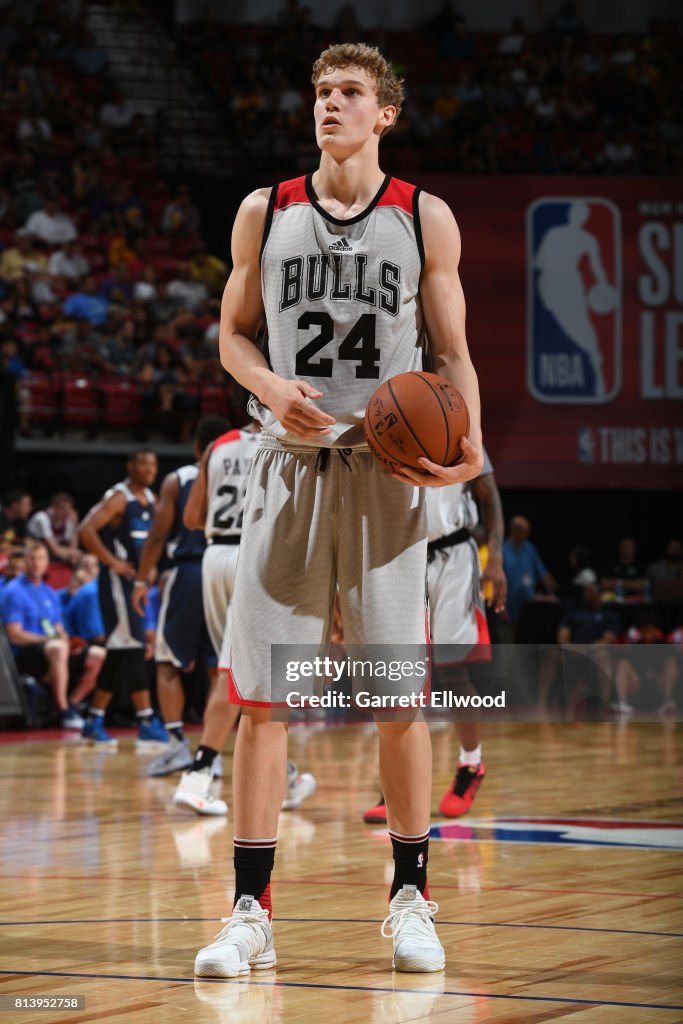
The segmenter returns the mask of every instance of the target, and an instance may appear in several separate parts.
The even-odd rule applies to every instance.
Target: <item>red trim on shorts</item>
[[[282,210],[292,205],[299,204],[311,205],[306,192],[306,175],[280,183],[277,187],[277,194],[274,206],[274,211]]]
[[[390,183],[378,202],[376,208],[387,207],[397,207],[413,217],[413,195],[417,186],[393,177],[392,176]]]
[[[233,429],[220,436],[212,443],[211,448],[212,453],[218,446],[227,443],[240,440],[241,433],[239,429]]]
[[[248,700],[242,697],[237,687],[231,667],[225,670],[228,674],[229,702],[233,704],[249,707],[272,708],[285,708],[289,706],[285,702],[281,702],[277,703],[261,701],[254,701]]]
[[[487,621],[485,615],[480,609],[475,607],[475,620],[477,627],[477,639],[465,656],[454,661],[440,662],[439,667],[487,661],[492,661],[492,655],[490,635]]]

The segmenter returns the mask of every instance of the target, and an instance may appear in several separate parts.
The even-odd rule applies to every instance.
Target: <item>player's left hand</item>
[[[407,467],[403,467],[392,474],[396,479],[414,486],[441,487],[459,483],[464,483],[479,476],[483,467],[483,450],[474,446],[467,438],[463,437],[461,441],[463,456],[456,466],[444,467],[432,462],[426,458],[420,458],[419,462],[424,468],[424,472]]]

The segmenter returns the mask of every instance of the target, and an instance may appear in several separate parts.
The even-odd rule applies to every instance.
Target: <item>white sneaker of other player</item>
[[[252,896],[241,895],[230,918],[223,918],[225,925],[212,944],[200,950],[196,957],[194,970],[195,976],[231,978],[249,974],[251,969],[262,970],[276,966],[272,926],[267,913]]]
[[[314,776],[309,773],[299,773],[297,768],[294,762],[288,760],[288,769],[287,790],[285,798],[281,806],[281,810],[293,810],[299,807],[301,803],[315,792],[316,788],[316,781]]]
[[[173,797],[173,803],[178,806],[188,806],[199,815],[226,815],[228,811],[228,806],[226,802],[214,796],[211,792],[211,786],[213,779],[211,766],[192,772],[188,771],[183,774]]]
[[[438,913],[438,904],[431,900],[426,900],[414,885],[406,885],[391,899],[390,912],[382,924],[381,933],[384,937],[392,937],[394,946],[392,966],[396,971],[413,972],[436,972],[445,969],[445,956],[443,948],[436,934],[432,915]]]
[[[170,735],[166,749],[152,761],[148,768],[147,774],[152,777],[163,776],[187,769],[192,763],[192,756],[187,739],[179,740],[175,735]]]

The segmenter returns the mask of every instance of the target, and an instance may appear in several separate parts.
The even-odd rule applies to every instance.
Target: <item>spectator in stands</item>
[[[166,234],[185,238],[197,235],[199,228],[199,214],[192,202],[190,191],[187,185],[180,185],[177,196],[166,205],[163,212],[161,222],[161,229]]]
[[[113,264],[109,275],[99,284],[98,293],[110,303],[114,303],[127,308],[133,296],[133,286],[130,278],[129,265],[125,261]]]
[[[87,28],[82,28],[79,34],[78,43],[71,51],[71,62],[78,74],[84,77],[98,77],[105,74],[108,62],[106,51],[98,45],[93,36]]]
[[[519,56],[524,49],[525,43],[525,24],[522,18],[517,17],[512,20],[510,31],[501,38],[498,44],[497,51],[501,56]]]
[[[26,555],[23,548],[16,548],[10,552],[0,575],[0,592],[5,585],[26,572]],[[2,546],[2,542],[0,542],[0,547]]]
[[[127,128],[130,124],[136,112],[135,104],[131,99],[125,98],[119,90],[115,90],[112,94],[111,99],[102,105],[99,116],[101,124],[112,131],[114,135],[118,129]]]
[[[200,280],[192,280],[190,276],[191,272],[190,265],[184,262],[179,264],[176,276],[168,282],[167,295],[176,300],[179,308],[197,312],[201,308],[208,298],[208,292],[204,283]]]
[[[605,567],[601,582],[603,590],[613,592],[621,589],[625,595],[641,595],[645,589],[646,581],[645,574],[636,559],[637,547],[635,540],[630,537],[622,537],[618,543],[617,554],[617,559]]]
[[[27,374],[28,370],[21,355],[19,341],[15,338],[6,338],[0,342],[0,367],[16,381]]]
[[[153,302],[157,296],[157,274],[155,269],[152,265],[148,265],[143,268],[142,274],[140,279],[136,281],[133,287],[133,297],[136,302],[147,303]]]
[[[474,37],[467,27],[464,17],[457,14],[448,28],[441,36],[438,44],[439,54],[443,59],[466,62],[472,60],[476,53],[476,42]]]
[[[101,326],[106,322],[110,303],[98,292],[97,281],[93,275],[88,275],[83,281],[80,289],[68,296],[63,305],[64,314],[73,319],[85,319],[95,326]]]
[[[66,605],[64,612],[64,620],[65,626],[71,637],[78,638],[88,644],[104,645],[105,631],[100,609],[97,584],[100,568],[97,557],[89,553],[81,553],[75,568],[76,586]]]
[[[0,279],[7,282],[14,282],[29,273],[40,272],[46,268],[47,261],[44,255],[36,249],[34,237],[23,228],[19,228],[14,235],[14,245],[7,247],[0,257]]]
[[[78,517],[73,497],[67,493],[59,492],[51,497],[48,507],[44,510],[35,512],[28,523],[28,535],[44,542],[52,558],[75,566],[80,556],[77,534]]]
[[[27,109],[24,115],[18,122],[16,132],[18,144],[23,147],[29,148],[39,153],[45,151],[52,136],[52,128],[49,121],[35,108],[30,108],[27,103]]]
[[[218,257],[208,252],[206,245],[202,242],[198,242],[193,251],[193,256],[188,267],[188,275],[190,280],[202,283],[210,295],[222,294],[228,275],[228,268],[226,263]]]
[[[105,344],[104,349],[105,372],[117,375],[129,375],[132,371],[137,359],[137,351],[133,341],[135,329],[133,321],[127,317],[115,332],[109,341]]]
[[[561,6],[559,11],[552,17],[549,27],[549,31],[552,35],[559,36],[570,36],[576,38],[582,37],[585,33],[585,26],[577,11],[577,4],[571,0],[567,0]]]
[[[97,110],[94,104],[88,104],[82,112],[78,122],[74,128],[74,137],[80,144],[88,150],[99,151],[103,149],[107,142],[105,131],[97,116]]]
[[[87,656],[83,661],[82,672],[69,700],[69,639],[62,622],[61,611],[56,594],[44,581],[49,564],[48,548],[43,542],[34,540],[27,545],[27,571],[4,587],[0,596],[0,618],[3,622],[13,651],[18,671],[50,683],[63,728],[78,730],[83,728],[83,720],[73,705],[83,700],[94,687],[105,657],[103,648],[90,648]]]
[[[47,268],[50,275],[66,279],[69,283],[90,274],[90,264],[77,240],[72,240],[56,251],[49,257]]]
[[[630,629],[627,634],[627,646],[621,647],[615,668],[615,688],[617,695],[616,712],[623,717],[630,717],[634,711],[632,700],[639,694],[639,704],[653,705],[653,697],[657,705],[657,714],[664,719],[676,714],[678,707],[675,698],[675,689],[680,678],[681,666],[677,655],[665,646],[659,651],[657,645],[667,645],[654,610],[648,610],[639,616],[637,626]]]
[[[191,381],[215,379],[221,381],[225,375],[220,373],[220,365],[217,346],[205,340],[200,326],[190,322],[178,329],[178,334],[183,340],[179,350],[179,355]]]
[[[76,238],[77,232],[73,221],[64,213],[61,201],[56,198],[48,196],[45,200],[43,207],[32,214],[26,222],[25,229],[47,245],[52,247],[61,245]]]
[[[7,494],[0,510],[0,544],[14,546],[22,546],[28,535],[28,522],[31,515],[33,502],[30,493],[21,489],[14,489]]]
[[[635,153],[632,145],[621,131],[607,140],[603,148],[603,155],[607,172],[611,174],[627,173],[634,173],[636,168],[635,159]]]
[[[651,583],[663,581],[683,580],[683,545],[679,539],[670,539],[667,544],[664,557],[651,563],[647,568],[646,575]]]
[[[577,603],[570,603],[558,629],[558,644],[616,644],[620,631],[619,617],[602,603],[602,592],[598,580],[583,587],[581,600]]]
[[[518,623],[525,602],[532,599],[540,583],[549,594],[554,594],[557,585],[553,577],[546,568],[534,544],[528,540],[532,526],[524,516],[515,516],[510,520],[508,537],[504,543],[503,549],[504,569],[508,584],[507,611],[509,621],[514,625]]]
[[[339,10],[333,24],[333,37],[340,43],[357,41],[362,35],[362,28],[358,20],[353,4],[344,4]]]

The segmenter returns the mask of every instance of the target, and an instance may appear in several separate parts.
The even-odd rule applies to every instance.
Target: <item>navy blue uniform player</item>
[[[106,709],[120,679],[126,679],[140,727],[136,747],[143,752],[152,752],[168,739],[165,729],[153,712],[144,662],[145,646],[145,619],[135,611],[132,603],[133,583],[140,554],[150,528],[155,497],[150,488],[158,472],[157,456],[151,451],[141,450],[134,453],[127,462],[128,477],[108,490],[101,501],[90,510],[80,526],[80,540],[85,548],[97,556],[101,564],[98,582],[100,606],[105,627],[107,658],[83,733],[84,738],[98,745],[115,746],[117,741],[107,733],[103,723]]]
[[[134,583],[133,606],[138,613],[143,613],[150,574],[160,561],[165,547],[172,566],[164,584],[155,647],[158,700],[169,738],[168,746],[150,765],[148,775],[164,775],[188,768],[193,760],[183,729],[184,692],[180,673],[192,669],[198,656],[202,656],[209,671],[211,691],[216,683],[218,658],[208,634],[202,598],[202,559],[207,544],[203,529],[188,529],[182,522],[189,493],[198,473],[197,463],[181,467],[167,475],[162,484],[159,501],[155,505],[151,528],[143,546]],[[198,425],[194,446],[197,459],[201,458],[204,449],[229,429],[228,421],[220,417],[205,417]]]

